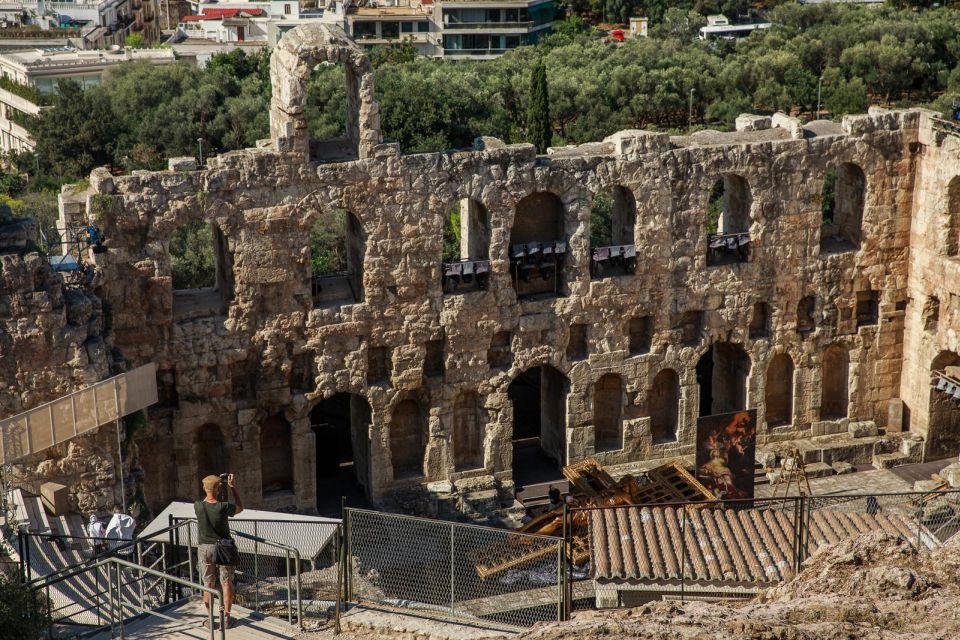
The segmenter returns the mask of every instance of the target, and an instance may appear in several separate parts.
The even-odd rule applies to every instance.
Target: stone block
[[[879,453],[874,455],[873,460],[873,466],[877,469],[888,469],[905,464],[909,462],[909,458],[903,454],[898,452],[892,453]]]
[[[173,171],[196,171],[198,167],[196,158],[187,156],[189,157],[176,157],[168,159],[168,170]]]
[[[903,400],[899,398],[894,398],[889,401],[886,432],[903,432],[904,406]]]
[[[815,463],[804,465],[804,469],[808,478],[816,478],[830,476],[836,474],[833,468],[830,464],[819,462]]]
[[[953,463],[941,470],[938,474],[941,478],[949,484],[951,488],[955,489],[960,488],[960,463]]]
[[[851,437],[856,438],[870,437],[878,435],[878,430],[874,421],[855,421],[848,424],[848,431]]]
[[[837,461],[830,464],[835,474],[840,475],[851,473],[853,473],[855,470],[854,466],[847,462]]]
[[[772,121],[771,117],[752,114],[740,114],[736,119],[735,123],[736,131],[740,132],[755,131],[770,129],[772,125]]]
[[[47,512],[55,516],[63,516],[69,514],[69,489],[64,485],[53,482],[46,482],[41,484],[40,491],[41,500]]]

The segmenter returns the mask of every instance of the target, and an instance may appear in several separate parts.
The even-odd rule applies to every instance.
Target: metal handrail
[[[302,583],[301,572],[301,554],[297,548],[240,531],[231,530],[231,534],[254,542],[285,551],[287,582],[287,601],[288,623],[293,625],[293,605],[291,601],[292,585],[294,581],[290,571],[290,558],[293,553],[296,591],[297,621],[299,628],[303,629],[303,614],[301,592]],[[187,523],[193,523],[197,522],[196,518],[186,518],[179,521],[181,525]]]
[[[110,557],[96,562],[68,575],[57,576],[40,584],[31,585],[31,590],[36,591],[45,588],[48,611],[53,611],[50,607],[49,589],[52,585],[81,573],[106,568],[108,580],[109,605],[107,609],[111,627],[116,623],[120,628],[120,633],[122,638],[124,619],[123,614],[122,587],[129,586],[132,582],[122,583],[121,569],[126,568],[138,571],[142,580],[144,574],[149,575],[205,593],[220,601],[219,615],[221,640],[225,640],[225,618],[223,596],[218,590],[127,561],[114,557]],[[210,639],[215,640],[213,601],[207,611],[208,615]],[[144,607],[142,601],[138,613],[152,615],[169,620],[175,619]],[[110,570],[111,565],[116,567],[116,602],[114,602],[114,587],[113,576]],[[116,606],[117,619],[114,621],[114,606]],[[136,605],[126,604],[136,609]],[[96,606],[99,613],[99,600]]]

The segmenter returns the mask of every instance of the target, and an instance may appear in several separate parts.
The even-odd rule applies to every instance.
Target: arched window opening
[[[696,367],[700,396],[699,415],[703,416],[745,410],[747,401],[747,381],[751,368],[751,359],[740,344],[719,342],[712,345],[700,359]]]
[[[654,379],[648,400],[648,407],[650,418],[650,429],[653,443],[657,444],[676,441],[679,411],[680,387],[678,374],[673,369],[664,369],[659,372]]]
[[[952,179],[948,185],[947,194],[947,236],[945,240],[945,252],[947,256],[956,257],[960,252],[960,174]]]
[[[306,84],[306,105],[304,113],[310,134],[310,157],[314,160],[327,162],[353,160],[358,157],[359,134],[358,109],[360,104],[358,80],[351,67],[324,61],[315,66]]]
[[[398,479],[422,476],[425,451],[425,437],[427,430],[427,417],[419,403],[410,399],[402,401],[394,408],[390,428],[390,447],[394,478]]]
[[[174,231],[169,244],[170,265],[173,288],[173,313],[175,321],[226,314],[227,305],[233,298],[234,292],[233,269],[233,255],[226,238],[217,225],[197,220],[180,226]]]
[[[608,451],[621,449],[623,445],[622,418],[623,400],[623,384],[620,375],[610,373],[601,377],[594,386],[593,401],[593,407],[595,442],[595,450],[600,451]]]
[[[866,198],[866,178],[861,168],[855,164],[845,163],[836,168],[830,168],[825,176],[821,199],[823,225],[821,229],[821,253],[827,254],[854,250],[860,247],[862,220]]]
[[[321,514],[339,513],[341,496],[345,496],[348,502],[360,507],[365,503],[364,494],[369,488],[370,456],[369,428],[371,421],[371,412],[369,404],[363,396],[349,393],[338,393],[318,403],[310,413],[311,428],[315,435],[317,491],[317,509]]]
[[[791,357],[787,354],[783,353],[775,355],[768,366],[765,392],[766,420],[768,428],[791,424],[793,420],[793,395],[794,365]]]
[[[797,308],[797,331],[803,340],[816,329],[815,315],[816,303],[816,296],[804,296],[799,302]]]
[[[281,415],[275,415],[268,418],[261,424],[260,435],[261,482],[263,495],[277,492],[293,490],[293,478],[292,437],[290,425]]]
[[[733,174],[726,174],[715,182],[709,195],[707,217],[707,242],[708,246],[707,265],[712,266],[748,262],[750,253],[750,215],[752,204],[752,197],[749,185],[743,177]]]
[[[508,387],[508,395],[511,401],[513,413],[513,467],[514,481],[518,489],[528,482],[539,483],[544,476],[551,477],[566,463],[566,404],[569,391],[569,381],[563,373],[548,365],[530,368],[519,374]]]
[[[444,222],[443,247],[443,288],[445,293],[452,294],[486,289],[489,281],[490,264],[489,260],[490,230],[490,222],[486,208],[480,203],[472,199],[464,198],[446,214]]]
[[[511,274],[518,297],[541,297],[561,294],[563,287],[562,274],[564,256],[567,250],[564,229],[564,207],[557,195],[547,192],[536,192],[524,198],[517,204],[510,239]]]
[[[458,471],[479,468],[483,466],[483,449],[486,412],[482,406],[479,395],[473,391],[467,391],[458,395],[454,403],[453,454],[455,467]]]
[[[820,414],[821,420],[835,420],[846,418],[848,414],[849,388],[849,354],[847,349],[841,345],[833,344],[824,352],[822,368],[822,388]]]
[[[763,302],[758,302],[754,304],[749,327],[749,335],[750,339],[759,339],[769,337],[770,331],[771,314],[769,305]]]
[[[635,272],[636,258],[634,231],[636,220],[636,203],[632,192],[625,187],[617,186],[599,193],[593,199],[590,222],[591,274],[593,278],[599,278],[631,274]]]
[[[226,446],[223,434],[219,426],[209,423],[202,426],[197,430],[194,441],[198,479],[201,479],[209,475],[217,475],[230,471],[229,453]]]
[[[314,308],[325,308],[362,302],[364,298],[363,291],[363,264],[366,247],[366,235],[358,218],[352,213],[339,208],[331,215],[318,215],[310,229],[312,299]]]
[[[934,459],[955,455],[960,443],[960,398],[960,389],[953,381],[960,381],[960,355],[954,352],[943,351],[931,363],[932,382],[929,398],[928,430],[927,437],[930,449],[928,456]]]

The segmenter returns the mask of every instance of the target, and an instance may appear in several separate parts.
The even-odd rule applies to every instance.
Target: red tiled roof
[[[605,579],[672,580],[680,578],[682,568],[685,579],[699,581],[735,581],[743,583],[777,582],[792,576],[794,512],[774,509],[689,509],[686,513],[686,532],[683,528],[683,511],[673,507],[625,507],[595,510],[590,513],[590,536],[591,560],[595,578]],[[927,547],[935,544],[929,531],[908,522],[899,514],[829,511],[815,511],[811,513],[808,545],[809,554],[824,544],[832,543],[878,529],[916,541],[920,532],[920,542]]]
[[[226,18],[233,18],[238,16],[245,17],[262,16],[264,12],[262,8],[235,9],[205,9],[201,14],[185,16],[181,18],[181,22],[188,22],[210,20],[220,20]]]

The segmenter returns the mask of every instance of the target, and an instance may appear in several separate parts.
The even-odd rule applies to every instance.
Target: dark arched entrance
[[[696,371],[700,394],[699,415],[703,416],[745,410],[747,402],[747,381],[751,368],[751,359],[740,344],[726,342],[719,342],[712,345],[700,359],[696,367]]]
[[[548,365],[531,368],[519,374],[509,386],[508,392],[513,408],[513,465],[514,481],[519,491],[523,486],[562,479],[559,469],[565,464],[566,399],[569,389],[569,381],[563,373]]]
[[[370,407],[365,398],[356,394],[339,393],[320,402],[310,413],[311,427],[315,434],[316,446],[317,509],[323,515],[340,514],[341,496],[346,498],[348,506],[367,506],[366,493],[369,487],[369,427],[371,419]]]
[[[960,445],[960,400],[953,395],[957,392],[949,382],[940,383],[941,376],[933,375],[929,401],[928,422],[929,460],[951,456],[955,456]],[[931,373],[945,374],[945,378],[956,380],[960,377],[960,357],[957,353],[945,351],[940,353],[931,363]]]

